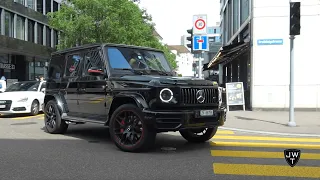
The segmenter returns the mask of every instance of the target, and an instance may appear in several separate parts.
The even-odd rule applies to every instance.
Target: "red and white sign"
[[[198,35],[206,35],[207,33],[207,15],[194,15],[193,18],[193,34]]]

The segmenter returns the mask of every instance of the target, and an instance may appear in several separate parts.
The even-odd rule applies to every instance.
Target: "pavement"
[[[309,134],[320,135],[320,112],[307,112],[299,111],[295,112],[295,121],[297,125],[296,127],[290,127],[286,125],[289,121],[289,112],[281,111],[272,112],[268,111],[229,111],[227,115],[227,120],[223,128],[234,129],[232,130],[239,129],[254,131],[259,131],[280,133],[301,134]]]
[[[244,180],[284,180],[316,178],[320,179],[320,138],[308,137],[276,136],[225,130],[219,129],[215,137],[207,143],[201,144],[189,144],[177,133],[166,133],[158,135],[155,147],[146,153],[126,153],[117,149],[110,139],[108,129],[101,126],[88,124],[71,126],[65,135],[52,135],[43,131],[43,114],[35,117],[20,117],[0,118],[0,180],[44,180],[98,179],[124,180],[129,179],[137,180],[164,179],[180,179],[191,180],[216,179],[227,180],[231,179]],[[288,165],[284,157],[284,149],[294,148],[301,150],[301,156],[296,166],[292,167]]]

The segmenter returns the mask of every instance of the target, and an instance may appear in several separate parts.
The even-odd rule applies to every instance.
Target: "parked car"
[[[9,114],[28,113],[32,115],[37,115],[41,110],[42,112],[42,106],[44,101],[45,91],[46,82],[44,81],[23,81],[19,82],[16,82],[11,85],[8,87],[6,89],[3,93],[0,93],[0,114],[7,115]]]
[[[157,133],[173,131],[179,131],[184,138],[191,142],[205,142],[214,136],[219,126],[223,125],[226,119],[226,108],[221,105],[221,89],[211,81],[186,77],[175,77],[169,64],[163,52],[156,49],[142,47],[112,44],[93,44],[67,49],[53,53],[48,68],[48,77],[46,86],[45,105],[45,126],[48,133],[64,133],[67,129],[69,124],[95,123],[108,126],[111,137],[117,147],[124,151],[139,151],[148,149],[154,144]]]

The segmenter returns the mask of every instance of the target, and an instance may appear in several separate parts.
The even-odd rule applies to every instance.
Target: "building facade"
[[[46,68],[45,67],[50,57],[51,52],[55,50],[55,48],[58,43],[58,31],[49,27],[46,15],[49,12],[54,12],[59,10],[61,0],[1,0],[0,3],[0,68],[0,76],[4,75],[9,80],[11,79],[20,81],[27,80],[33,80],[38,76],[45,76],[46,72]]]
[[[185,76],[191,77],[195,76],[192,68],[193,60],[193,56],[189,50],[183,45],[170,45],[168,46],[172,53],[174,53],[176,56],[176,62],[178,67],[176,73],[181,75],[182,76],[187,77]]]
[[[252,109],[288,109],[289,103],[290,48],[289,31],[289,1],[285,0],[271,0],[267,1],[259,0],[221,0],[221,22],[223,46],[218,56],[214,57],[209,63],[212,67],[218,65],[220,74],[219,79],[222,85],[228,82],[244,82],[246,105]],[[294,43],[295,79],[295,107],[298,109],[314,109],[316,110],[320,108],[320,81],[317,74],[319,63],[317,52],[320,48],[314,43],[319,42],[320,38],[317,34],[320,30],[320,0],[300,0],[301,4],[301,35],[296,36]]]

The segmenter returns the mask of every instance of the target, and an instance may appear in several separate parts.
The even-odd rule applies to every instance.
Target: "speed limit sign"
[[[193,18],[193,34],[203,35],[207,34],[207,15],[194,15]]]

